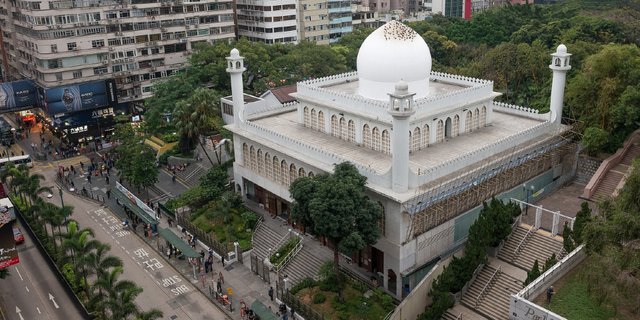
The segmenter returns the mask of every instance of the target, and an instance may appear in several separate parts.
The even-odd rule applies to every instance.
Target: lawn
[[[374,293],[370,298],[366,298],[363,293],[355,288],[348,282],[343,292],[344,296],[344,303],[339,303],[337,299],[337,293],[328,291],[322,291],[319,286],[302,289],[295,295],[301,302],[309,306],[314,310],[324,315],[325,319],[353,319],[372,320],[383,319],[394,306],[385,308]],[[327,299],[321,303],[314,303],[314,297],[318,294],[324,295]]]
[[[199,228],[209,234],[220,243],[230,243],[237,241],[242,249],[245,251],[251,248],[252,229],[247,229],[246,221],[240,214],[233,212],[236,214],[231,214],[231,223],[226,224],[218,219],[210,219],[204,214],[197,216],[192,222]]]
[[[541,294],[534,302],[568,319],[595,320],[622,319],[629,319],[620,315],[616,315],[613,309],[599,304],[590,296],[587,290],[587,284],[582,277],[582,273],[583,268],[588,268],[588,260],[585,260],[582,264],[572,271],[566,276],[554,284],[555,295],[553,296],[550,306],[546,302],[546,294]]]

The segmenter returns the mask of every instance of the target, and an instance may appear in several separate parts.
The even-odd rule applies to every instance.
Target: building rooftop
[[[419,174],[428,170],[443,162],[451,161],[471,151],[481,149],[497,141],[533,127],[545,121],[525,118],[500,112],[493,112],[492,124],[475,131],[471,134],[466,134],[451,138],[442,143],[432,145],[425,149],[410,154],[410,168],[414,173]],[[337,138],[325,133],[321,134],[298,123],[296,112],[289,112],[252,121],[256,125],[270,130],[280,135],[294,139],[301,143],[321,148],[342,158],[373,170],[380,175],[384,174],[390,169],[392,162],[392,156]],[[312,160],[310,164],[316,165],[321,168],[326,168],[328,164],[321,165]],[[282,148],[278,149],[286,153]]]
[[[429,83],[429,92],[425,97],[435,96],[453,92],[467,88],[467,86],[460,85],[451,83],[447,83],[439,81],[435,81],[432,79]],[[333,91],[351,95],[359,95],[358,91],[359,87],[359,80],[344,82],[326,85],[321,87]],[[410,92],[414,92],[416,88],[412,88],[410,84],[409,89]]]

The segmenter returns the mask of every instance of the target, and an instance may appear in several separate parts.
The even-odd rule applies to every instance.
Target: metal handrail
[[[277,272],[283,269],[286,265],[302,248],[302,237],[298,237],[299,241],[296,245],[285,257],[281,262],[273,266],[273,272]]]
[[[526,242],[529,236],[532,232],[534,228],[534,226],[531,226],[530,228],[518,245],[515,249],[512,256],[511,261],[512,262],[515,260],[517,255],[520,251]]]
[[[456,316],[456,320],[462,320],[462,314],[461,312],[457,318]]]
[[[254,242],[254,237],[255,239],[256,232],[262,224],[264,220],[264,218],[262,215],[258,215],[259,218],[254,227],[254,229],[252,235],[252,247],[256,248],[255,247]]]
[[[482,299],[483,297],[491,287],[492,282],[496,279],[496,277],[500,272],[501,274],[501,269],[502,265],[500,265],[492,275],[479,294],[477,298],[475,303],[475,307],[477,307]]]

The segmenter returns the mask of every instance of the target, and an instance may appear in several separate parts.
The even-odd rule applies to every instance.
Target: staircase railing
[[[460,313],[456,318],[456,320],[462,320],[462,313]]]
[[[527,240],[532,232],[534,228],[534,226],[531,226],[530,228],[523,238],[514,250],[513,255],[511,258],[511,262],[513,263],[513,262],[516,258],[518,254],[522,249],[526,243]]]
[[[273,266],[273,270],[274,272],[278,272],[283,269],[292,258],[302,249],[303,244],[303,238],[299,236],[296,237],[299,237],[299,241],[296,245],[285,257],[285,258],[278,263],[274,265]]]
[[[497,275],[501,274],[501,269],[502,265],[501,264],[491,276],[489,280],[485,285],[479,294],[475,302],[475,307],[477,308],[481,301],[482,301],[484,296],[492,286],[493,282],[497,279]]]
[[[256,248],[255,247],[255,237],[257,232],[262,224],[264,220],[264,218],[262,215],[258,214],[256,214],[259,218],[254,227],[254,229],[252,235],[252,247]]]

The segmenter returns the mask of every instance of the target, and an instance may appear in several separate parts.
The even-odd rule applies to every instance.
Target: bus
[[[30,168],[33,167],[33,163],[30,155],[26,155],[14,156],[10,157],[6,157],[0,158],[0,169],[1,171],[5,164],[9,162],[13,162],[15,166],[19,166],[19,165],[23,164]]]

